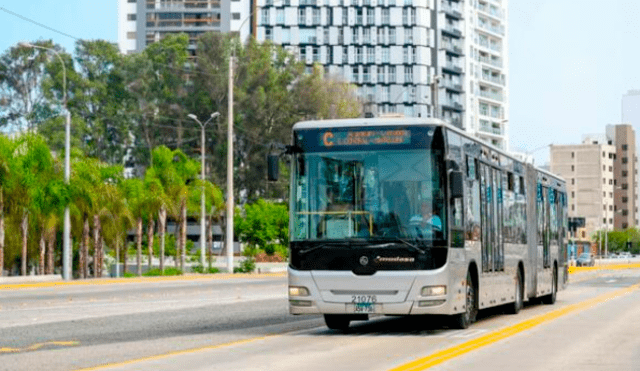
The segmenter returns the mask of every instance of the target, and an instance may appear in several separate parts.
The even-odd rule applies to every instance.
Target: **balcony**
[[[460,103],[456,101],[448,99],[444,99],[441,103],[441,106],[443,110],[448,110],[458,112],[463,112],[464,110],[464,106]]]
[[[499,136],[503,136],[504,134],[504,129],[497,127],[486,125],[481,124],[479,128],[480,131],[484,133]]]
[[[478,94],[479,96],[496,101],[501,102],[503,101],[503,96],[501,93],[493,92],[485,90],[480,90]]]
[[[444,87],[449,90],[459,93],[464,93],[463,88],[461,84],[447,79],[444,79],[440,81],[439,86]]]
[[[463,73],[463,70],[461,66],[457,63],[447,61],[442,68],[443,72],[446,72],[452,74],[458,74],[458,75]]]
[[[499,20],[503,20],[504,16],[503,12],[499,9],[490,6],[477,3],[476,8],[480,11],[491,17]]]
[[[443,34],[452,37],[457,38],[461,38],[463,35],[461,31],[458,28],[450,26],[446,26],[442,28],[442,30]]]
[[[481,20],[478,24],[479,28],[500,36],[504,36],[505,34],[505,29],[503,25],[492,25],[486,22],[481,22]]]
[[[443,1],[442,4],[441,9],[445,14],[445,15],[449,17],[457,20],[461,20],[463,17],[462,10],[462,6],[458,4],[454,5],[456,3],[448,3]]]
[[[475,41],[477,45],[481,46],[496,52],[501,52],[502,48],[500,44],[498,43],[493,43],[486,39],[481,38],[477,38]]]
[[[494,85],[505,86],[505,82],[503,77],[494,76],[486,74],[482,74],[481,80],[487,82],[494,84]]]
[[[458,56],[462,56],[463,54],[463,49],[459,44],[447,41],[443,41],[442,43],[442,47],[443,49],[451,54]]]
[[[502,68],[503,66],[502,60],[499,58],[493,58],[486,56],[482,56],[480,55],[476,57],[478,61],[495,67]]]

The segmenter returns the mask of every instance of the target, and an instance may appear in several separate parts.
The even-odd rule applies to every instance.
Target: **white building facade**
[[[431,117],[431,106],[430,77],[434,75],[433,59],[435,34],[433,26],[434,0],[419,1],[415,0],[258,0],[258,20],[257,37],[259,41],[270,40],[285,47],[296,55],[309,66],[316,62],[324,66],[325,72],[342,78],[357,85],[364,102],[366,116],[376,116],[389,113],[401,113],[408,117]]]
[[[464,12],[466,20],[465,44],[467,80],[465,87],[466,91],[464,124],[467,131],[486,141],[504,150],[508,150],[508,119],[509,115],[508,72],[509,61],[507,28],[508,22],[508,0],[466,0],[466,7]]]
[[[249,36],[252,24],[249,20],[251,5],[251,0],[118,0],[118,42],[121,53],[132,53],[141,51],[148,45],[158,41],[168,34],[177,33],[186,33],[190,38],[190,50],[194,54],[198,36],[206,32],[238,32],[243,40]]]
[[[506,34],[507,14],[507,0],[257,0],[257,37],[259,41],[270,40],[290,50],[309,66],[317,62],[324,66],[326,72],[357,85],[365,106],[365,116],[376,116],[397,112],[407,117],[439,117],[474,134],[493,145],[507,150],[508,84],[508,42]]]

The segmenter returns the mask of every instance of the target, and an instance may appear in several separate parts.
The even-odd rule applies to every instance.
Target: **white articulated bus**
[[[353,320],[367,320],[370,314],[395,315],[449,315],[457,328],[467,328],[475,319],[478,310],[505,304],[511,313],[518,313],[525,301],[538,298],[553,305],[558,289],[564,287],[567,277],[566,257],[567,201],[564,181],[551,173],[538,169],[439,120],[431,119],[353,119],[300,122],[293,127],[293,142],[287,151],[292,157],[290,220],[289,305],[291,314],[323,314],[329,329],[345,330]]]

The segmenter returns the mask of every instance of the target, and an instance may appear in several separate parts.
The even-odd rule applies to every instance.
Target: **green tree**
[[[46,75],[45,67],[49,58],[57,58],[46,50],[24,46],[17,45],[8,49],[0,58],[0,128],[3,127],[18,131],[27,130],[34,130],[38,128],[38,124],[49,117],[54,116],[55,112],[49,104],[40,86]],[[56,49],[61,52],[58,46],[53,45],[51,41],[39,41],[32,44],[39,46]]]
[[[134,178],[132,179],[127,179],[122,182],[122,189],[125,200],[131,216],[135,219],[136,241],[136,249],[137,275],[142,275],[142,250],[143,228],[143,220],[146,215],[145,204],[145,192],[143,180]]]
[[[9,192],[8,185],[10,180],[12,180],[12,172],[14,145],[13,141],[0,133],[0,278],[3,274],[5,250],[5,205],[4,198],[5,192]]]
[[[20,218],[21,244],[21,274],[26,275],[28,271],[28,260],[29,220],[31,215],[34,226],[36,223],[35,216],[38,210],[37,196],[40,191],[40,186],[47,183],[47,179],[53,170],[54,161],[50,151],[43,138],[33,134],[26,134],[17,139],[15,149],[13,153],[14,164],[13,173],[14,181],[10,197],[14,212]]]
[[[288,245],[288,214],[286,205],[269,202],[262,199],[260,199],[254,203],[245,205],[244,210],[244,215],[235,218],[235,232],[240,240],[246,243],[251,247],[265,250],[267,246],[273,244]]]

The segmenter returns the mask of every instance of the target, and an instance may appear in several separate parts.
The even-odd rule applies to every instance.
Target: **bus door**
[[[482,244],[482,264],[483,272],[489,272],[502,270],[504,258],[504,251],[502,233],[502,205],[501,174],[499,170],[487,164],[480,163],[481,187],[481,208]]]

